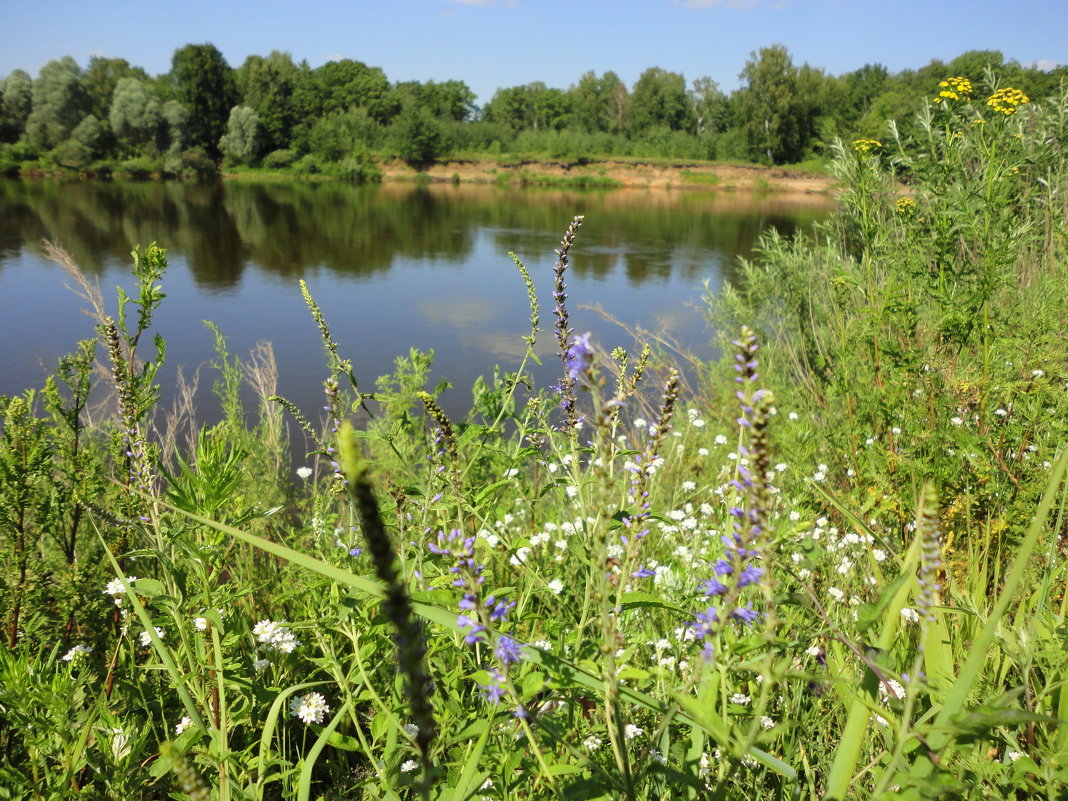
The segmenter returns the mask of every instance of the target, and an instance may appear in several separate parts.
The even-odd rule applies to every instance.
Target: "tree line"
[[[283,52],[250,56],[235,69],[212,44],[189,44],[174,51],[169,72],[154,76],[120,58],[92,57],[84,69],[70,56],[48,62],[35,78],[20,69],[0,80],[0,170],[53,169],[140,174],[190,174],[246,165],[366,178],[375,159],[398,157],[417,165],[456,154],[523,154],[575,160],[612,156],[734,160],[783,165],[822,157],[835,138],[880,138],[889,119],[907,129],[931,90],[948,75],[962,75],[1021,88],[1034,99],[1055,95],[1068,73],[1068,66],[1044,71],[1006,60],[999,51],[970,51],[947,63],[933,61],[921,68],[893,73],[875,63],[836,77],[806,63],[797,67],[785,46],[775,45],[753,52],[741,70],[739,88],[728,94],[709,76],[688,82],[683,74],[650,66],[630,88],[613,72],[587,72],[565,90],[538,83],[502,88],[480,109],[470,88],[461,80],[391,82],[383,70],[348,58],[313,68]]]

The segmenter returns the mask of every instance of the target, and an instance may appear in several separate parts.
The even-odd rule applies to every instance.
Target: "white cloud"
[[[1025,65],[1023,66],[1043,71],[1050,71],[1062,65],[1058,62],[1047,59],[1041,59]]]

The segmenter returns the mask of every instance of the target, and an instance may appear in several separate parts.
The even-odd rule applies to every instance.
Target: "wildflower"
[[[762,727],[766,730],[771,730],[775,725],[775,720],[766,715],[760,717],[760,722]]]
[[[289,706],[291,716],[296,717],[306,724],[322,724],[325,714],[329,712],[330,708],[324,696],[317,692],[313,692],[291,698]]]
[[[940,94],[932,101],[937,104],[944,103],[948,101],[966,101],[971,97],[973,90],[970,80],[961,76],[949,78],[939,83]]]
[[[641,728],[633,724],[626,724],[624,728],[624,739],[631,740],[644,734],[644,730]]]
[[[1006,87],[997,91],[987,99],[986,104],[996,112],[1009,116],[1015,114],[1020,106],[1030,102],[1029,97],[1021,91],[1010,87]]]
[[[253,628],[253,633],[259,642],[271,650],[275,650],[286,654],[291,653],[300,643],[295,637],[291,630],[284,625],[284,621],[279,624],[268,619],[264,619],[258,622]]]
[[[855,152],[865,154],[875,151],[883,147],[880,141],[869,139],[859,139],[853,141],[852,145]]]
[[[1016,750],[1011,749],[1006,752],[1006,756],[1010,762],[1014,763],[1026,754]]]
[[[727,443],[727,439],[725,435],[720,434],[715,437],[714,442],[717,445],[724,445]]]
[[[406,773],[411,772],[417,769],[419,766],[418,760],[410,759],[403,762],[400,767],[401,772]]]
[[[261,658],[253,661],[252,665],[255,670],[259,672],[265,669],[271,665],[270,661],[266,659]]]
[[[499,671],[495,669],[489,669],[488,674],[490,677],[490,682],[480,685],[486,700],[494,704],[499,703],[506,693],[503,674]]]
[[[194,725],[192,719],[186,714],[175,727],[175,735],[178,736],[182,734],[186,730]]]
[[[591,334],[588,332],[581,335],[576,335],[566,352],[565,368],[570,379],[574,381],[589,371],[594,353],[589,340]]]
[[[193,620],[195,628],[199,631],[206,631],[208,627],[208,622],[206,618],[202,617],[197,617]]]
[[[77,644],[61,657],[62,661],[71,662],[92,652],[92,647],[80,644]]]
[[[140,633],[139,638],[140,644],[144,647],[149,647],[152,643],[152,639],[150,633],[146,630]],[[158,638],[162,639],[165,631],[160,627],[153,627]]]
[[[313,470],[307,466],[303,466],[296,469],[296,475],[301,479],[306,481],[311,477]]]
[[[564,587],[563,582],[558,578],[550,581],[547,586],[553,593],[559,595],[562,591]]]
[[[908,197],[898,198],[895,204],[896,211],[904,216],[911,216],[915,211],[916,207],[916,203],[914,199]]]
[[[915,609],[908,607],[904,607],[901,611],[901,615],[907,622],[916,623],[919,621],[919,614]]]
[[[938,495],[932,483],[928,482],[924,488],[917,523],[917,536],[919,540],[920,559],[919,578],[919,593],[917,599],[918,614],[934,621],[933,606],[937,603],[938,591],[938,571],[941,565],[940,536],[938,514]]]
[[[494,652],[502,665],[507,666],[518,662],[524,659],[524,655],[518,642],[506,635],[501,635],[498,640],[497,645]]]
[[[959,416],[955,416],[949,420],[955,426],[959,426],[963,425],[963,420]]]
[[[731,695],[729,700],[734,703],[740,705],[748,705],[751,700],[750,696],[742,693],[735,693]]]
[[[590,735],[583,740],[583,747],[590,751],[595,751],[601,746],[602,740],[598,737],[594,735]]]

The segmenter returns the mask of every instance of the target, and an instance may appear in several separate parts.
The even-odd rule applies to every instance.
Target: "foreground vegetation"
[[[314,69],[282,52],[250,56],[235,70],[211,44],[189,44],[174,51],[170,71],[155,77],[123,59],[92,57],[84,70],[71,56],[48,62],[35,78],[18,69],[0,81],[0,173],[145,176],[204,175],[243,168],[297,176],[327,176],[357,181],[378,179],[381,165],[397,158],[418,166],[450,158],[548,159],[575,162],[620,157],[663,158],[686,162],[712,160],[783,165],[828,160],[834,139],[879,136],[889,118],[914,135],[913,120],[929,87],[946,75],[982,76],[989,69],[993,81],[1016,86],[1037,100],[1058,95],[1068,67],[1045,71],[1007,60],[997,51],[969,51],[944,65],[941,61],[893,74],[877,63],[837,77],[809,64],[796,65],[783,45],[761,48],[740,68],[741,87],[728,95],[707,75],[688,82],[685,75],[650,66],[630,88],[613,72],[583,74],[566,90],[539,83],[500,88],[482,108],[462,80],[391,82],[382,70],[351,59],[334,60]]]
[[[358,380],[311,296],[303,291],[326,348],[323,425],[273,395],[270,351],[237,360],[219,332],[216,389],[225,417],[214,427],[157,409],[156,372],[166,350],[151,321],[163,298],[166,254],[155,246],[133,252],[137,291],[120,295],[115,319],[87,283],[100,337],[79,344],[42,389],[4,400],[0,481],[5,651],[0,660],[0,798],[184,798],[1064,798],[1068,784],[1065,503],[1068,426],[1064,151],[1068,98],[1039,105],[1006,90],[987,95],[954,78],[922,113],[915,142],[861,140],[838,148],[835,167],[846,190],[833,222],[788,242],[770,236],[735,288],[708,302],[723,337],[724,363],[693,366],[699,389],[685,392],[677,369],[653,353],[605,350],[568,326],[566,282],[571,257],[581,258],[581,218],[569,225],[557,254],[552,333],[544,332],[532,280],[515,259],[532,301],[528,358],[475,384],[468,416],[449,421],[437,402],[448,386],[426,386],[431,355],[410,351],[371,393]],[[555,336],[563,364],[558,387],[533,390],[525,376],[536,336]],[[106,354],[113,410],[106,418],[91,403],[96,350]],[[284,413],[312,444],[306,464],[289,465]],[[246,378],[259,398],[254,410],[241,403]],[[902,169],[912,177],[905,195],[893,178]]]

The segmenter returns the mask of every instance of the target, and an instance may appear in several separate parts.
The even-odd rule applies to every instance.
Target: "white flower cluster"
[[[66,653],[61,659],[67,662],[71,662],[80,657],[85,656],[92,652],[92,647],[81,644],[77,644]]]
[[[291,715],[298,718],[306,724],[319,724],[323,722],[325,715],[330,709],[324,696],[317,692],[313,692],[300,696],[296,696],[291,699],[289,707]]]
[[[109,582],[105,587],[103,593],[112,596],[116,606],[122,607],[122,597],[126,593],[121,579],[117,578]],[[135,576],[128,576],[127,582],[131,587],[139,579]]]
[[[300,643],[295,637],[291,630],[284,625],[284,621],[278,623],[267,619],[259,621],[254,627],[252,632],[257,638],[258,642],[273,650],[288,654],[292,652]]]

